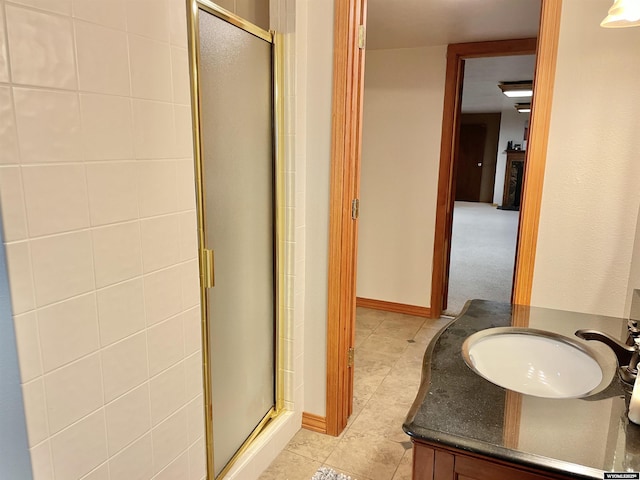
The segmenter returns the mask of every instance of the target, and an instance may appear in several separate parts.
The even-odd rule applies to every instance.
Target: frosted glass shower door
[[[209,330],[211,389],[213,413],[213,458],[216,477],[275,404],[275,297],[274,200],[272,44],[206,11],[201,11],[199,16],[200,94],[201,148],[206,248],[215,251],[215,287],[208,289]]]

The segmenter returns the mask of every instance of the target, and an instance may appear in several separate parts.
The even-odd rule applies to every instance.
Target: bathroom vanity
[[[640,472],[640,426],[628,422],[626,414],[625,392],[616,375],[617,362],[613,352],[600,342],[584,342],[596,354],[603,369],[604,382],[595,392],[582,398],[545,398],[522,394],[499,387],[476,373],[464,363],[461,350],[465,339],[479,331],[495,327],[527,327],[551,332],[583,342],[573,335],[576,330],[587,328],[602,331],[624,342],[627,333],[626,320],[622,319],[532,307],[514,306],[496,302],[474,300],[469,302],[461,315],[449,324],[432,340],[425,354],[420,390],[403,426],[413,442],[413,480],[494,480],[511,479],[532,480],[580,478],[601,480],[604,472]]]

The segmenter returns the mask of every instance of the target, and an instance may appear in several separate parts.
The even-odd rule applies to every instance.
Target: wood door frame
[[[534,92],[523,188],[515,263],[512,302],[525,305],[530,303],[544,173],[553,89],[561,8],[561,0],[542,0],[539,36],[535,39],[529,39],[453,44],[448,46],[439,177],[438,186],[430,308],[432,318],[438,318],[442,313],[445,293],[448,288],[448,273],[454,198],[453,186],[455,178],[455,160],[459,132],[464,60],[470,58],[532,54],[537,54],[534,78]]]
[[[447,47],[447,58],[444,99],[439,171],[434,244],[431,293],[431,310],[432,318],[439,318],[446,304],[445,296],[448,291],[449,264],[455,194],[455,180],[461,117],[462,90],[464,75],[464,60],[473,58],[536,54],[537,38],[451,44]]]
[[[364,81],[364,49],[359,48],[359,30],[366,20],[366,0],[335,0],[332,121],[331,174],[329,237],[327,355],[326,416],[326,433],[336,436],[345,428],[352,409],[353,387],[353,369],[349,359],[349,350],[354,347],[355,335],[357,221],[352,216],[352,202],[359,197],[360,159]]]
[[[357,235],[351,215],[351,203],[359,185],[360,140],[361,135],[364,64],[364,55],[357,55],[357,40],[360,20],[366,0],[334,0],[334,87],[332,113],[332,133],[329,240],[327,344],[326,433],[337,436],[344,428],[348,414],[344,407],[352,396],[352,388],[345,388],[345,379],[348,375],[347,345],[353,341],[355,297],[356,253],[354,246]],[[536,93],[533,99],[533,111],[530,122],[526,179],[523,195],[527,200],[520,213],[519,239],[514,288],[514,303],[529,304],[533,277],[533,272],[553,91],[562,0],[541,0],[542,5],[537,50],[535,86]],[[431,316],[440,317],[442,294],[435,310],[432,285]],[[441,198],[439,193],[437,209],[446,208],[446,197]],[[456,79],[460,72],[451,72],[447,66],[447,78],[454,73]],[[445,96],[445,116],[448,101]],[[350,182],[354,189],[346,188]]]

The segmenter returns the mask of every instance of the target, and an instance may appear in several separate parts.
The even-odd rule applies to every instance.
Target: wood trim
[[[326,434],[327,430],[326,417],[321,416],[305,412],[302,412],[302,428],[316,432]]]
[[[533,54],[536,52],[537,38],[527,38],[523,39],[518,39],[502,40],[479,42],[474,42],[451,44],[448,47],[448,52],[450,51],[458,57],[463,59],[489,57],[523,55]]]
[[[463,70],[459,64],[461,61],[450,46],[447,51],[447,61],[445,83],[440,159],[434,240],[434,252],[432,268],[432,281],[430,306],[432,318],[438,318],[446,305],[443,304],[448,275],[448,261],[450,248],[449,239],[451,235],[451,223],[452,216],[451,199],[454,195],[453,189],[454,170],[453,153],[459,130],[459,118],[454,112],[460,111],[461,89]]]
[[[361,307],[384,311],[404,314],[422,317],[430,318],[430,309],[427,307],[416,306],[386,301],[364,298],[360,297],[356,297],[356,306]]]
[[[464,59],[491,56],[532,54],[536,52],[536,38],[454,44],[448,45],[445,84],[439,171],[435,229],[430,310],[432,318],[439,318],[445,305],[444,298],[448,284],[448,274],[453,208],[455,197],[454,187],[455,173],[454,161],[459,134]]]
[[[358,27],[364,20],[366,0],[335,0],[332,125],[331,173],[329,236],[327,348],[326,429],[328,434],[337,436],[346,426],[352,407],[353,369],[348,366],[348,351],[354,344],[355,321],[355,294],[357,223],[351,217],[351,204],[359,190],[359,172],[364,66],[364,51],[358,47]]]
[[[531,297],[544,178],[553,94],[562,4],[562,0],[543,0],[541,12],[539,37],[534,84],[534,96],[532,100],[532,112],[529,131],[529,137],[520,215],[513,295],[512,301],[516,304],[530,305]]]

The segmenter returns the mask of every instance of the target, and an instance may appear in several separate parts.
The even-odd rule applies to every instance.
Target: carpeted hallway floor
[[[476,298],[509,302],[511,294],[519,211],[499,210],[491,204],[470,202],[455,202],[453,226],[448,298],[448,304],[445,315],[457,315],[462,309],[467,300]]]

